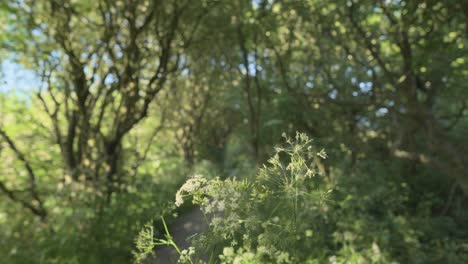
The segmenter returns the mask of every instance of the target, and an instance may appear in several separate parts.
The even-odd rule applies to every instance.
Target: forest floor
[[[195,208],[183,215],[182,215],[172,223],[169,227],[169,231],[173,238],[173,239],[180,249],[181,250],[188,248],[190,244],[186,239],[190,237],[207,229],[207,224],[202,213],[199,208]],[[168,264],[177,263],[178,255],[174,248],[167,246],[163,246],[165,247],[160,247],[155,250],[156,257],[153,263],[162,264]]]

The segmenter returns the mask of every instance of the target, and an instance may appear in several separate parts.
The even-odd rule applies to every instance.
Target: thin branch
[[[0,189],[9,197],[14,201],[22,203],[24,207],[25,207],[32,211],[35,215],[39,216],[43,220],[45,220],[47,213],[45,209],[37,191],[36,184],[36,176],[34,172],[30,163],[22,152],[18,149],[16,145],[3,129],[0,128],[0,135],[7,143],[10,148],[15,154],[17,157],[23,164],[29,176],[29,190],[34,200],[37,202],[38,206],[36,207],[31,204],[21,200],[17,198],[12,191],[8,190],[4,184],[0,182]]]

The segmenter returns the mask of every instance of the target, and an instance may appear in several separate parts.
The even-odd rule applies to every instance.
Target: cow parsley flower
[[[181,187],[176,194],[175,205],[178,207],[183,204],[184,200],[183,199],[184,196],[190,195],[192,194],[206,184],[207,180],[200,175],[196,174],[191,178],[184,183]]]

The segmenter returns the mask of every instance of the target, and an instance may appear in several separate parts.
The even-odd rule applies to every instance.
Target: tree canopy
[[[231,1],[209,0],[13,0],[0,3],[0,48],[2,80],[0,96],[0,258],[6,263],[99,263],[158,262],[157,252],[147,240],[164,241],[164,216],[170,228],[172,214],[182,215],[200,206],[209,224],[207,231],[191,240],[191,248],[179,254],[181,263],[202,263],[210,255],[209,263],[468,263],[468,1],[345,0],[239,0]],[[191,196],[191,202],[175,208],[176,193]],[[28,81],[11,76],[13,71],[23,71]]]

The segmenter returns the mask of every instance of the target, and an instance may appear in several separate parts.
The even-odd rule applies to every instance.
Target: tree
[[[107,200],[110,201],[111,196],[125,181],[122,171],[122,140],[137,124],[147,116],[150,106],[154,99],[163,88],[169,75],[178,70],[182,51],[188,47],[197,29],[197,25],[209,8],[209,3],[202,2],[195,6],[187,1],[183,2],[161,1],[96,1],[92,3],[65,1],[27,1],[23,3],[11,3],[10,8],[16,10],[18,16],[24,16],[30,39],[24,40],[29,48],[23,52],[27,57],[23,58],[40,71],[42,86],[37,95],[50,118],[53,128],[55,140],[60,149],[67,173],[74,180],[83,177],[96,187],[106,189]]]

